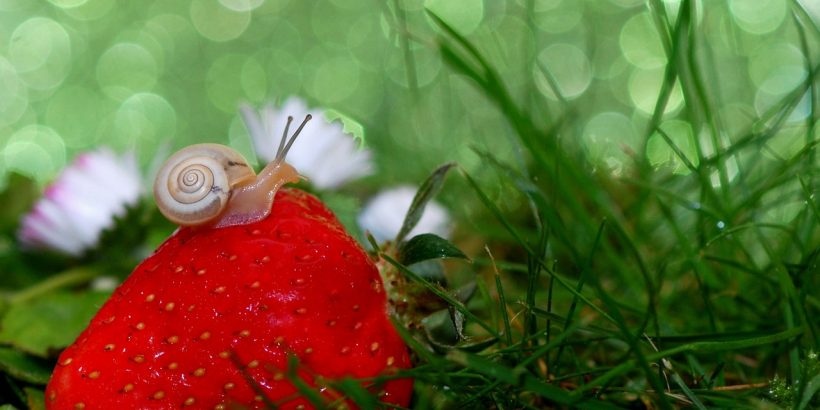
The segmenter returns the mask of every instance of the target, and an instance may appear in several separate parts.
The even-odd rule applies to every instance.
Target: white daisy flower
[[[130,153],[118,157],[111,149],[102,148],[97,150],[80,154],[57,178],[51,185],[47,187],[43,196],[28,214],[24,216],[18,234],[18,238],[23,246],[30,249],[48,249],[74,256],[80,256],[86,250],[96,246],[103,231],[113,226],[115,216],[124,216],[128,206],[136,204],[142,193],[142,181],[134,155]]]
[[[414,186],[399,186],[394,188],[380,192],[367,203],[358,217],[358,224],[364,230],[369,231],[378,242],[382,242],[394,239],[401,228],[406,214],[409,209],[417,190]],[[412,231],[408,234],[408,238],[424,233],[432,233],[445,238],[449,238],[450,230],[450,219],[449,214],[443,206],[434,201],[430,201],[426,205],[422,216]]]
[[[373,172],[372,154],[370,150],[360,148],[354,137],[344,132],[342,123],[337,120],[328,123],[320,110],[310,110],[304,101],[291,96],[278,109],[269,104],[258,111],[247,105],[241,105],[240,111],[251,138],[257,157],[267,163],[274,159],[288,116],[292,116],[297,123],[309,113],[315,118],[303,129],[298,143],[293,145],[288,153],[287,162],[294,166],[301,175],[306,176],[315,187],[321,189],[334,189],[351,180],[368,175]]]

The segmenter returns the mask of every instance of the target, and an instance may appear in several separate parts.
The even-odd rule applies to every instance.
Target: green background
[[[192,143],[208,141],[228,143],[252,158],[249,140],[236,110],[243,100],[258,105],[296,95],[316,106],[336,110],[363,124],[382,182],[417,181],[442,161],[455,160],[470,170],[481,164],[470,148],[474,145],[510,159],[514,157],[501,114],[477,93],[470,81],[449,71],[433,45],[435,31],[423,8],[434,11],[477,44],[497,68],[513,94],[547,123],[571,110],[561,143],[587,151],[594,167],[620,175],[631,165],[630,152],[645,150],[651,163],[682,173],[689,172],[658,136],[643,135],[661,88],[667,57],[647,4],[639,0],[595,0],[483,1],[479,0],[375,1],[198,0],[180,1],[52,0],[0,0],[0,177],[12,169],[46,183],[77,153],[103,144],[118,150],[135,149],[147,173],[156,156]],[[746,1],[711,2],[694,16],[702,28],[698,58],[708,63],[706,93],[720,102],[709,108],[720,117],[723,128],[719,137],[674,118],[681,114],[684,99],[677,84],[670,98],[662,127],[690,158],[715,143],[727,146],[760,115],[807,77],[807,61],[791,16],[789,0]],[[789,157],[804,145],[809,104],[805,100],[769,144],[771,158]],[[679,1],[661,2],[674,20]],[[810,1],[804,4],[817,18],[820,6]],[[819,47],[810,37],[808,50]]]

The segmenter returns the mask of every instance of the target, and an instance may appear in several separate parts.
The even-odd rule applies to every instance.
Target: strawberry
[[[388,318],[386,296],[376,266],[321,202],[303,191],[288,188],[277,191],[269,216],[256,222],[217,228],[211,225],[182,227],[141,263],[103,306],[79,338],[61,354],[46,392],[47,409],[167,409],[187,407],[211,409],[280,407],[295,409],[310,408],[312,403],[300,395],[290,378],[294,377],[320,389],[323,398],[334,405],[346,403],[340,393],[327,386],[329,381],[346,377],[369,378],[411,366],[407,349]],[[363,384],[384,402],[407,407],[412,391],[412,379],[394,379],[376,384]],[[298,370],[288,369],[290,357],[298,358]]]

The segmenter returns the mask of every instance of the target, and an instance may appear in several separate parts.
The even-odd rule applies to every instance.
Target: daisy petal
[[[142,183],[135,157],[130,153],[120,157],[108,149],[102,148],[95,151],[79,155],[58,177],[45,191],[44,195],[35,205],[31,212],[23,217],[17,236],[23,247],[31,249],[48,249],[74,256],[80,256],[88,249],[96,246],[103,231],[113,225],[115,217],[124,215],[128,206],[134,205],[139,199],[142,193]]]
[[[314,118],[303,130],[299,139],[304,142],[294,144],[288,153],[287,162],[291,164],[318,189],[335,189],[354,179],[371,174],[374,169],[371,152],[366,149],[361,149],[353,136],[344,132],[341,122],[337,121],[330,122],[326,121],[320,110],[310,110],[304,101],[293,96],[284,101],[279,109],[269,104],[257,112],[247,105],[240,106],[240,113],[246,125],[256,153],[260,160],[267,162],[273,160],[286,125],[288,116],[294,117],[294,124],[309,114]],[[293,123],[290,132],[295,130]]]
[[[394,239],[400,230],[407,212],[416,193],[416,188],[412,186],[400,186],[395,188],[380,192],[365,205],[358,218],[358,224],[362,229],[370,232],[378,242],[382,242]],[[416,226],[407,236],[410,237],[424,233],[432,233],[445,238],[449,238],[450,230],[450,219],[449,214],[443,206],[434,201],[429,201],[426,206],[423,214]]]

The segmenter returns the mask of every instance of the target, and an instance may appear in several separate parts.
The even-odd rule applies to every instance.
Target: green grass
[[[445,65],[448,89],[498,118],[492,144],[470,140],[470,149],[480,166],[446,163],[423,184],[396,242],[381,249],[371,237],[371,250],[385,260],[388,273],[402,277],[400,293],[430,296],[447,314],[435,329],[408,330],[405,323],[423,321],[430,311],[407,313],[393,319],[413,353],[415,368],[365,381],[371,384],[398,377],[415,378],[414,408],[493,408],[498,409],[609,408],[815,408],[820,405],[820,291],[820,160],[816,154],[820,111],[820,28],[799,2],[788,2],[790,32],[805,59],[805,77],[775,103],[737,124],[722,110],[727,104],[725,83],[737,75],[718,65],[699,8],[727,7],[683,0],[675,16],[668,16],[664,1],[650,0],[645,4],[667,59],[652,113],[634,120],[641,141],[621,153],[629,162],[615,173],[583,146],[583,124],[596,101],[564,97],[560,82],[545,63],[533,57],[525,69],[542,75],[555,100],[536,91],[535,76],[515,82],[490,40],[462,34],[450,22],[430,11],[410,13],[396,0],[384,6],[403,58],[408,89],[392,99],[413,106],[437,91],[419,85],[417,47],[437,53]],[[6,295],[1,313],[62,287],[81,287],[100,272],[116,269],[96,264],[77,267],[59,260],[36,261],[14,250],[5,250],[1,267],[31,274]],[[18,406],[41,401],[42,377],[54,358],[25,360],[19,348],[0,358],[0,397]],[[437,238],[406,239],[424,204],[441,189],[441,199],[457,210],[459,227],[451,244]],[[379,408],[379,402],[356,382],[333,381],[330,386],[365,409]],[[334,405],[296,376],[294,361],[287,376],[316,407]],[[131,243],[99,253],[118,255],[117,272],[140,258]],[[651,139],[659,140],[681,172],[652,163]],[[443,259],[446,280],[429,276],[408,262]],[[673,121],[684,122],[694,132],[689,147],[666,128]],[[363,120],[370,135],[390,133],[386,120]],[[798,138],[799,150],[777,150],[784,138]],[[142,214],[138,224],[169,229],[154,217]],[[64,273],[44,278],[33,273],[68,265]],[[684,101],[678,110],[666,111],[678,88]],[[9,191],[28,192],[30,187],[11,184]],[[429,135],[430,140],[447,142],[448,134]],[[805,120],[790,119],[799,110],[806,110]],[[428,30],[418,30],[418,19],[429,21]],[[447,124],[449,112],[430,122]],[[777,218],[793,208],[792,218]]]
[[[463,269],[476,271],[483,291],[465,307],[401,265],[407,276],[440,295],[467,316],[468,337],[494,337],[498,343],[477,353],[455,349],[435,355],[416,345],[419,366],[409,373],[416,377],[419,407],[541,408],[548,407],[611,408],[647,406],[661,408],[808,408],[817,404],[815,380],[817,359],[809,356],[818,350],[817,258],[820,235],[816,197],[816,143],[811,130],[817,123],[817,75],[820,65],[807,58],[807,78],[729,143],[717,110],[720,98],[709,85],[720,77],[709,64],[697,23],[692,18],[696,3],[684,0],[676,20],[671,21],[658,1],[650,4],[668,58],[662,88],[630,170],[620,177],[591,172],[576,163],[582,155],[562,142],[580,138],[570,119],[550,118],[546,127],[536,123],[528,102],[515,99],[494,65],[477,46],[433,13],[428,14],[440,29],[434,43],[452,71],[464,77],[503,114],[512,135],[525,152],[525,165],[512,164],[479,149],[477,154],[500,182],[518,190],[518,207],[504,209],[487,194],[488,184],[463,170],[460,176],[485,210],[473,216],[494,239],[486,253],[512,255],[509,261],[477,256],[474,264]],[[674,84],[680,83],[686,105],[675,116],[710,136],[696,143],[696,158],[689,158],[660,126],[673,117],[663,113]],[[783,130],[798,101],[808,93],[810,108],[802,149],[792,156],[763,161],[771,153],[767,143]],[[690,172],[684,176],[668,174],[651,166],[645,154],[646,139],[657,133]],[[781,205],[765,195],[782,189],[788,198],[801,198],[807,205],[788,223],[767,222],[762,216]],[[812,55],[808,39],[817,40],[817,28],[796,3],[792,9],[805,55]],[[784,386],[769,385],[777,375],[799,393],[787,395]],[[560,97],[565,114],[582,109]],[[766,162],[766,169],[755,169],[757,162]]]

